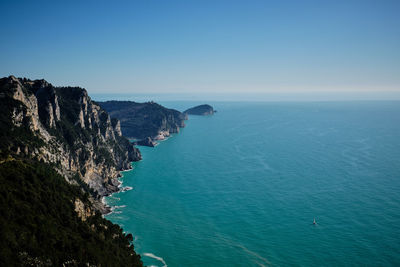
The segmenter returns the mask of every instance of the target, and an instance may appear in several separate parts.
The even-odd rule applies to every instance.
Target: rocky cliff
[[[32,80],[10,77],[0,79],[0,208],[2,212],[0,219],[0,262],[5,266],[143,266],[140,256],[134,250],[132,234],[127,234],[118,226],[100,216],[108,209],[100,201],[101,197],[117,190],[119,171],[130,168],[130,162],[141,159],[140,151],[122,136],[120,124],[117,119],[111,119],[107,112],[91,100],[84,89],[76,87],[55,87],[43,80]]]
[[[153,140],[161,140],[173,133],[177,133],[181,127],[185,126],[184,122],[187,118],[187,116],[176,110],[166,108],[154,102],[140,103],[129,101],[109,101],[105,102],[99,102],[99,105],[109,113],[111,117],[119,119],[121,122],[121,129],[124,136],[135,139],[144,139],[149,137]]]
[[[12,76],[0,79],[0,95],[2,139],[0,149],[3,154],[9,151],[15,155],[26,156],[51,164],[71,183],[76,183],[77,179],[81,180],[100,196],[108,194],[117,190],[119,171],[131,168],[130,162],[140,160],[141,156],[139,150],[132,145],[122,135],[120,123],[117,119],[111,119],[107,112],[91,100],[86,91],[78,87],[55,87],[44,80],[31,80],[18,78]]]

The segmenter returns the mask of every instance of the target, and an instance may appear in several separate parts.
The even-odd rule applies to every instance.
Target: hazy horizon
[[[168,99],[179,96],[176,100],[199,99],[263,101],[296,100],[400,100],[400,1],[336,1],[331,3],[316,1],[255,1],[122,1],[117,4],[104,1],[72,2],[57,3],[48,1],[1,1],[0,6],[3,15],[0,19],[0,27],[2,31],[0,77],[12,75],[34,79],[44,79],[57,86],[78,86],[86,88],[91,95],[108,93],[119,94],[168,95]]]
[[[362,94],[358,92],[347,92],[343,93],[331,92],[312,92],[290,93],[258,93],[260,94],[248,93],[202,94],[166,93],[162,94],[152,93],[94,93],[88,92],[93,101],[108,101],[110,100],[125,101],[146,102],[150,101],[161,102],[174,102],[178,101],[193,102],[199,103],[204,102],[210,103],[215,102],[303,102],[326,101],[400,101],[400,92],[363,92]]]

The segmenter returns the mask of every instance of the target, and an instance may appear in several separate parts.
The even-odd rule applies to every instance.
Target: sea
[[[107,204],[113,207],[113,212],[104,217],[121,226],[125,232],[133,234],[135,250],[140,254],[145,265],[150,266],[400,266],[400,101],[356,101],[318,102],[209,102],[218,112],[211,116],[190,116],[184,128],[154,148],[140,147],[144,160],[132,163],[134,169],[123,173],[122,186],[133,190],[116,193],[106,199]],[[181,111],[200,103],[165,101],[160,104]]]

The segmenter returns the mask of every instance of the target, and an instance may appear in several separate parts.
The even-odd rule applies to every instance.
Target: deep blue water
[[[206,117],[190,116],[185,129],[154,148],[142,147],[143,160],[133,164],[135,169],[124,173],[122,186],[133,186],[133,190],[115,194],[107,199],[108,204],[118,206],[107,218],[121,225],[125,231],[133,233],[135,249],[141,254],[145,264],[163,266],[163,262],[153,257],[160,257],[169,266],[400,266],[400,102],[328,102],[292,103],[222,103],[212,103],[218,111],[217,115]],[[166,106],[181,109],[190,107],[192,103],[164,102]],[[314,216],[318,225],[312,224]]]

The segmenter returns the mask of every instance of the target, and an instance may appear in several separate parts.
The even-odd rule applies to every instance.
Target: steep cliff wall
[[[141,156],[139,150],[132,145],[122,135],[119,120],[111,119],[106,111],[92,101],[84,89],[77,87],[55,87],[43,80],[37,80],[19,79],[12,76],[0,79],[1,128],[5,129],[2,133],[1,152],[10,151],[16,155],[28,156],[53,165],[69,182],[76,183],[76,174],[92,189],[101,196],[117,190],[119,170],[130,169],[130,162],[140,160]]]
[[[120,227],[103,218],[100,213],[108,210],[100,200],[102,196],[117,190],[119,170],[130,168],[130,162],[141,159],[139,151],[122,136],[119,120],[109,118],[108,114],[90,99],[85,90],[77,87],[55,87],[43,80],[19,79],[11,76],[0,80],[0,208],[3,212],[0,218],[0,260],[4,266],[143,266],[140,256],[134,251],[132,234],[125,234]]]

